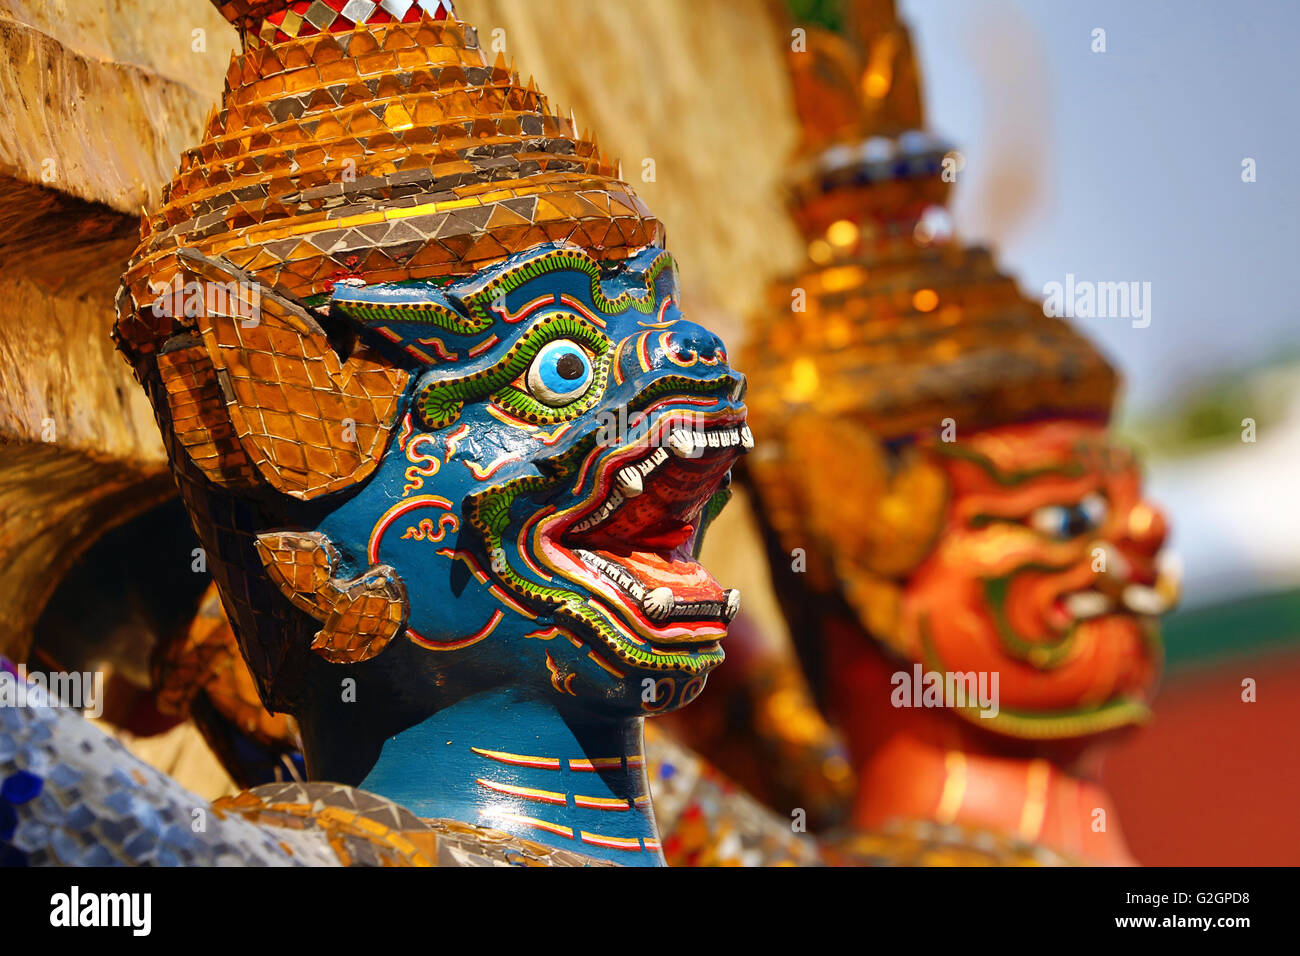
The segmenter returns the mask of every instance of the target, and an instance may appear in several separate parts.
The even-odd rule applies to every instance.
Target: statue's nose
[[[714,333],[703,327],[683,320],[672,327],[666,338],[665,345],[680,361],[689,362],[696,359],[711,363],[725,364],[727,360],[725,347],[721,339]]]

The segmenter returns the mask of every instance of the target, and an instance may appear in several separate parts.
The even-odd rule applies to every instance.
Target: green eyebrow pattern
[[[425,426],[434,430],[446,427],[458,418],[466,403],[491,396],[497,404],[531,424],[553,424],[579,415],[597,402],[603,394],[608,377],[613,346],[612,340],[585,320],[572,314],[556,313],[541,318],[493,366],[457,378],[440,380],[426,385],[417,396],[416,405]],[[559,338],[571,338],[587,347],[597,359],[593,364],[594,379],[587,391],[572,405],[558,409],[543,405],[510,384],[524,372],[542,347]]]

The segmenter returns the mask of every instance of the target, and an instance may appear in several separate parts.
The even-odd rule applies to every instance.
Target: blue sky
[[[1300,1],[1139,0],[1068,3],[1057,0],[900,0],[918,50],[931,129],[962,151],[968,162],[958,179],[953,206],[958,231],[968,240],[993,241],[1002,265],[1037,297],[1048,281],[1063,282],[1068,272],[1083,280],[1151,282],[1151,327],[1136,330],[1124,319],[1079,320],[1125,372],[1128,399],[1138,411],[1157,406],[1192,379],[1233,371],[1299,348],[1300,197]],[[1241,162],[1247,156],[1256,160],[1257,182],[1242,183]],[[1106,30],[1106,53],[1091,52],[1093,29]]]

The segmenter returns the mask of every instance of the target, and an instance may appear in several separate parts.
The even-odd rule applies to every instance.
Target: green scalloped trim
[[[992,461],[975,451],[956,442],[946,442],[940,441],[933,446],[936,452],[947,457],[960,459],[976,465],[989,477],[1001,487],[1014,487],[1044,476],[1061,476],[1071,478],[1077,478],[1087,473],[1087,466],[1083,463],[1073,459],[1068,464],[1042,467],[1008,475],[998,471]]]
[[[652,382],[636,395],[628,404],[628,412],[644,409],[665,394],[716,395],[720,386],[732,383],[738,378],[728,372],[708,379],[700,379],[676,375],[666,375]]]
[[[585,345],[596,355],[592,385],[573,403],[558,410],[537,403],[539,409],[524,409],[516,414],[533,424],[563,421],[579,416],[597,403],[604,393],[613,345],[612,340],[583,320],[568,314],[557,313],[542,318],[491,367],[459,378],[434,382],[424,387],[415,398],[423,425],[435,431],[456,421],[465,404],[490,396],[501,406],[511,410],[505,388],[521,394],[510,384],[526,371],[532,360],[543,346],[559,338],[572,338]],[[511,403],[519,405],[518,398]]]
[[[601,312],[608,315],[617,314],[631,307],[644,314],[652,313],[655,307],[654,284],[666,268],[676,275],[676,265],[670,254],[663,250],[642,276],[644,291],[635,295],[629,289],[610,299],[604,292],[600,267],[596,260],[580,250],[572,249],[555,249],[489,280],[481,287],[463,298],[472,315],[492,321],[488,306],[501,297],[540,276],[560,271],[570,270],[585,273],[590,279],[590,291],[593,304]]]
[[[465,336],[479,334],[491,328],[494,321],[491,315],[476,315],[466,316],[437,302],[399,303],[367,303],[334,301],[334,305],[349,318],[364,323],[380,324],[398,322],[427,324],[455,334]]]
[[[1143,704],[1128,700],[1118,700],[1093,709],[1073,711],[1049,715],[1032,715],[1020,712],[1002,711],[992,718],[981,717],[978,708],[954,708],[962,718],[985,729],[1018,739],[1037,740],[1053,740],[1094,735],[1099,733],[1145,722],[1151,716],[1150,708]]]
[[[331,300],[329,296],[317,296],[321,303],[330,302],[349,318],[365,325],[399,322],[428,324],[454,334],[465,336],[480,334],[494,326],[495,318],[488,308],[500,297],[543,275],[568,270],[581,272],[589,277],[592,302],[598,310],[608,315],[620,313],[630,306],[643,314],[652,313],[655,307],[654,284],[665,269],[676,275],[676,263],[667,251],[662,251],[641,277],[645,291],[634,295],[629,289],[612,298],[605,294],[601,277],[601,264],[583,251],[576,249],[556,249],[548,251],[489,280],[463,297],[468,316],[435,301],[400,303],[375,303]]]

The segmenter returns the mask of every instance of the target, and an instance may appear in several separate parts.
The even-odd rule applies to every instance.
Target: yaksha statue
[[[526,846],[528,860],[545,860],[547,847],[605,861],[647,865],[662,863],[643,766],[641,717],[681,707],[701,692],[739,602],[694,559],[706,524],[726,500],[731,464],[753,444],[743,403],[744,378],[730,368],[722,341],[681,314],[676,273],[658,222],[591,141],[503,62],[486,59],[472,28],[448,17],[446,2],[315,3],[233,0],[217,4],[242,31],[244,42],[202,143],[184,153],[161,208],[148,217],[119,294],[116,338],[152,401],[183,499],[264,704],[297,718],[310,779],[331,782],[344,816],[385,804],[385,825],[411,837],[431,817],[461,845]],[[297,797],[253,792],[227,806],[260,814]]]
[[[775,287],[744,362],[751,375],[750,406],[761,451],[745,468],[761,502],[774,569],[796,640],[830,715],[845,731],[860,785],[851,834],[839,847],[864,862],[1131,862],[1110,800],[1095,779],[1094,744],[1145,719],[1161,656],[1156,619],[1176,599],[1176,582],[1157,568],[1166,528],[1161,514],[1143,498],[1135,459],[1107,434],[1117,375],[1081,334],[1023,297],[982,248],[964,248],[951,238],[944,205],[955,155],[923,130],[920,92],[908,35],[888,2],[848,3],[847,31],[809,28],[807,50],[790,56],[805,141],[796,167],[793,213],[808,242],[808,267]]]

